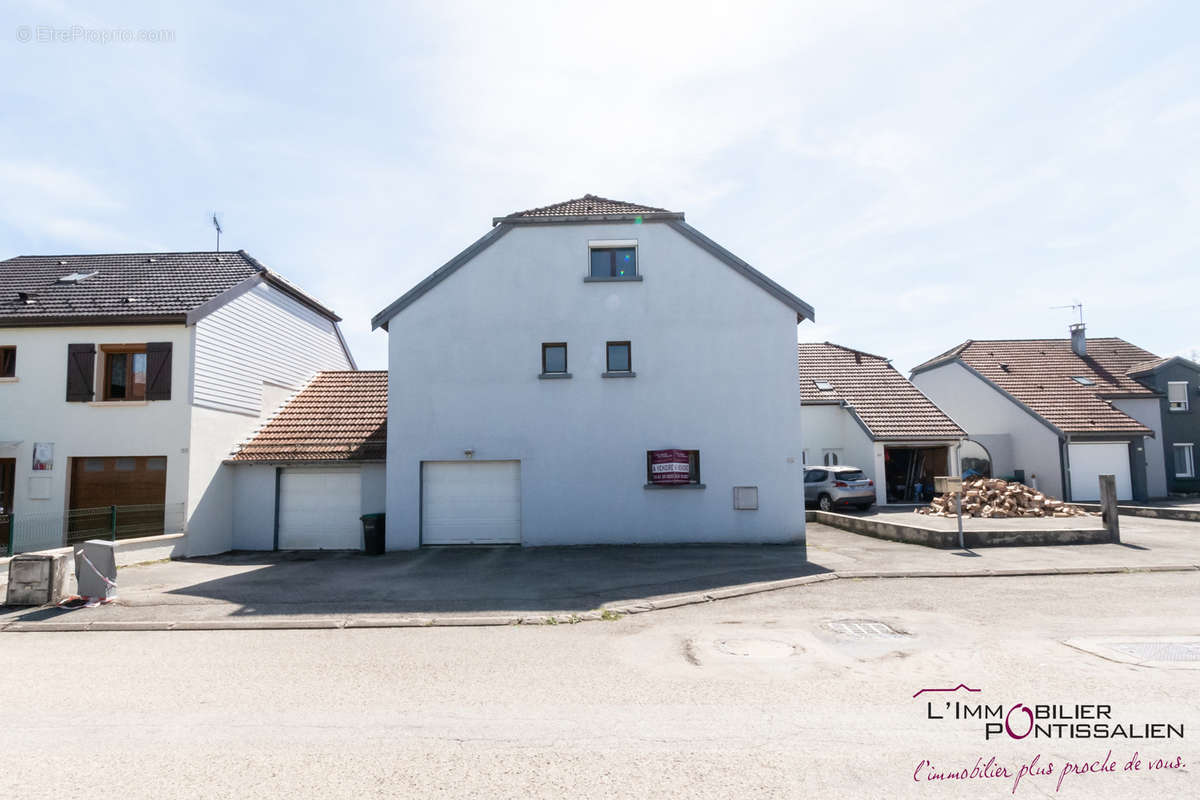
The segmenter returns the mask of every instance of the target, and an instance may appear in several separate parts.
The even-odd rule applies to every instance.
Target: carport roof
[[[802,405],[835,404],[848,406],[876,441],[891,441],[955,440],[967,437],[965,432],[947,415],[891,365],[889,359],[831,343],[800,343],[797,348]]]
[[[383,461],[386,455],[387,371],[328,371],[318,373],[303,389],[283,405],[253,437],[239,448],[229,460],[233,462],[276,463],[350,461]]]

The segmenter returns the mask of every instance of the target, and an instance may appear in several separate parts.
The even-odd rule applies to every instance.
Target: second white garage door
[[[422,470],[421,542],[425,545],[483,544],[520,544],[521,538],[520,466],[519,461],[482,461],[478,462],[424,462]]]
[[[1099,474],[1113,474],[1116,480],[1117,500],[1132,500],[1129,448],[1127,442],[1107,442],[1103,443],[1070,443],[1069,448],[1070,476],[1073,502],[1099,501]]]
[[[362,549],[361,496],[360,470],[356,467],[351,469],[284,469],[280,475],[278,525],[278,546],[280,550],[297,549]]]

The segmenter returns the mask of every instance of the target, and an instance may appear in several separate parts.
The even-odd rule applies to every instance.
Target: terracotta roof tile
[[[386,455],[387,371],[328,371],[318,373],[307,386],[281,408],[230,460],[237,462],[298,462],[383,460]]]
[[[1088,338],[1086,357],[1075,354],[1068,339],[1000,340],[969,340],[948,352],[917,367],[917,371],[942,363],[960,360],[1008,393],[1060,430],[1067,433],[1128,433],[1149,435],[1151,430],[1111,405],[1109,398],[1118,396],[1155,397],[1157,393],[1128,376],[1132,367],[1156,360],[1155,355],[1119,338]],[[1074,377],[1092,381],[1092,385],[1080,384]]]
[[[614,214],[618,215],[672,213],[666,209],[600,197],[588,194],[581,197],[541,207],[514,212],[505,218],[584,216]]]
[[[891,365],[887,358],[827,343],[802,343],[798,345],[798,359],[802,404],[810,405],[826,402],[847,402],[877,440],[928,440],[965,438],[964,431]],[[824,391],[817,386],[817,382],[826,382],[832,387]]]

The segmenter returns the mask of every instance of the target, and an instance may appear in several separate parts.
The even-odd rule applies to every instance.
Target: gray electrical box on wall
[[[733,504],[734,510],[758,510],[758,486],[738,486],[733,488]]]

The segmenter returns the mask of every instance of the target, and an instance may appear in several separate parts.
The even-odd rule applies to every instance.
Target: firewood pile
[[[994,518],[1027,517],[1065,517],[1088,516],[1089,512],[1081,508],[1047,496],[1041,492],[1019,483],[995,479],[978,478],[963,480],[963,516]],[[957,516],[954,494],[944,494],[934,498],[929,506],[916,508],[915,513],[937,516],[950,517]]]

